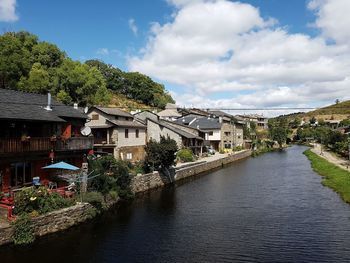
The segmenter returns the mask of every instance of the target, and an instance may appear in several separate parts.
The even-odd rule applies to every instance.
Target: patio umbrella
[[[59,163],[55,163],[41,168],[44,169],[59,169],[75,171],[81,169],[77,167],[67,163],[63,162],[57,162]]]

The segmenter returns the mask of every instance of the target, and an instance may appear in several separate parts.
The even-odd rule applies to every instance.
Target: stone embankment
[[[47,214],[36,217],[32,219],[32,223],[34,228],[34,232],[36,236],[40,236],[65,230],[75,225],[77,225],[85,221],[91,217],[91,213],[94,209],[93,206],[87,203],[80,203],[73,206],[55,211],[51,212]],[[11,243],[12,239],[13,228],[10,224],[10,226],[0,229],[0,245]]]
[[[222,158],[212,158],[207,161],[202,161],[195,163],[192,165],[184,165],[175,169],[175,173],[169,173],[169,176],[164,176],[157,172],[137,176],[132,179],[131,188],[135,194],[162,187],[173,182],[178,181],[207,172],[238,160],[249,157],[251,154],[251,150],[247,150],[226,156]],[[93,206],[87,203],[79,203],[79,204],[43,215],[33,218],[32,221],[34,228],[34,232],[36,236],[41,236],[65,230],[71,227],[79,224],[91,218],[94,209]],[[13,228],[11,225],[0,229],[0,245],[11,243],[12,239]]]
[[[239,160],[249,157],[253,153],[249,150],[245,150],[240,152],[226,156],[222,158],[213,158],[209,161],[203,161],[189,165],[182,166],[175,169],[175,175],[171,176],[165,176],[160,174],[156,172],[149,174],[139,175],[133,178],[131,183],[131,187],[132,191],[136,194],[142,192],[144,192],[161,187],[162,187],[175,181],[178,181],[210,171],[217,168],[223,167],[223,166],[233,162]]]

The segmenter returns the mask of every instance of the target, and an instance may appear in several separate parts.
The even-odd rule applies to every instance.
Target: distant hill
[[[350,100],[342,102],[341,102],[312,111],[308,112],[301,112],[284,115],[283,115],[276,117],[276,119],[283,118],[288,119],[288,121],[291,121],[297,118],[306,121],[310,120],[313,116],[317,119],[330,120],[337,120],[350,119]]]
[[[327,119],[332,119],[330,118],[337,119],[345,119],[349,117],[350,115],[350,100],[342,102],[325,107],[306,113],[306,116],[309,117],[316,116],[314,117],[320,116],[320,118]]]

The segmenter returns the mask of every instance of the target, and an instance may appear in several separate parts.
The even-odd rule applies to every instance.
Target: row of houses
[[[39,176],[42,181],[49,178],[47,172],[41,168],[53,162],[64,161],[80,167],[84,157],[90,154],[110,154],[119,159],[135,162],[143,159],[145,154],[144,148],[147,142],[151,140],[160,141],[161,136],[168,136],[176,141],[179,148],[190,148],[196,155],[201,156],[209,147],[217,151],[224,149],[231,149],[238,146],[244,147],[243,132],[243,127],[247,122],[243,117],[231,115],[221,111],[204,111],[196,109],[180,109],[173,105],[167,105],[166,109],[158,113],[147,111],[137,111],[132,114],[121,109],[95,106],[88,109],[82,109],[65,105],[52,99],[50,95],[43,95],[10,90],[0,89],[0,119],[1,123],[0,136],[0,192],[32,184],[33,176]]]

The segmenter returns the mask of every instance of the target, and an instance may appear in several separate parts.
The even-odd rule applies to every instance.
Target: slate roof
[[[216,118],[198,117],[200,118],[190,117],[186,117],[188,116],[177,119],[175,122],[179,124],[188,125],[193,128],[195,128],[201,130],[220,129],[221,129],[222,124],[218,121],[220,120]]]
[[[60,122],[65,122],[64,118],[73,118],[86,119],[87,117],[86,115],[70,106],[65,105],[57,101],[52,98],[51,103],[52,112],[43,108],[47,106],[47,95],[38,94],[34,93],[30,93],[6,89],[0,89],[0,119],[6,120],[18,120],[37,121]]]
[[[220,123],[218,119],[209,118],[205,118],[205,117],[203,118],[199,118],[193,121],[189,126],[192,127],[197,128],[201,130],[208,130],[217,129],[221,129],[222,124]]]
[[[234,116],[232,115],[227,113],[219,110],[212,110],[208,112],[210,112],[210,113],[216,116],[221,117],[226,117],[231,118]]]
[[[158,116],[163,117],[179,117],[183,116],[179,113],[178,113],[176,109],[166,109],[162,111],[161,111],[158,113],[157,114]]]
[[[146,127],[146,126],[136,121],[132,121],[116,120],[106,120],[109,122],[117,126],[122,127],[140,128],[141,128],[145,129]]]
[[[109,115],[118,116],[134,118],[132,114],[122,110],[118,108],[108,107],[103,107],[96,106],[92,107],[95,108]]]
[[[191,139],[195,139],[202,140],[204,139],[196,135],[185,131],[175,127],[168,123],[168,122],[160,120],[159,121],[155,121],[150,119],[147,120],[153,122],[170,130],[186,138]]]

